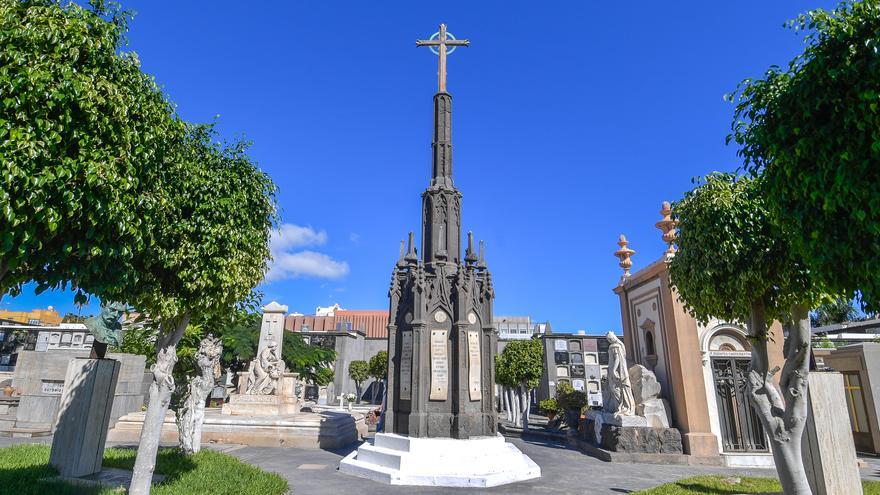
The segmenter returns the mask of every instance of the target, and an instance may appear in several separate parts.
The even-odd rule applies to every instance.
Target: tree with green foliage
[[[375,404],[377,400],[376,395],[377,395],[380,383],[384,386],[387,380],[388,360],[388,356],[387,351],[380,351],[369,360],[369,372],[371,377],[375,379],[377,383],[373,385],[373,396],[371,402]]]
[[[48,288],[76,288],[76,301],[85,302],[87,293],[104,297],[111,294],[122,299],[118,289],[130,286],[139,276],[133,254],[149,243],[149,229],[142,205],[152,201],[166,163],[183,131],[182,123],[174,118],[173,108],[152,78],[142,72],[136,55],[122,51],[128,16],[100,1],[90,8],[73,2],[0,0],[0,115],[0,296],[20,293],[23,283],[36,281],[38,293]]]
[[[177,346],[190,322],[206,315],[228,312],[243,302],[254,298],[253,288],[264,278],[270,257],[269,237],[276,220],[275,186],[269,177],[256,166],[247,154],[247,143],[218,144],[213,126],[191,125],[180,145],[177,156],[164,167],[161,187],[153,191],[156,200],[148,204],[143,216],[149,223],[150,241],[135,257],[140,275],[136,286],[122,288],[123,292],[110,299],[127,301],[148,317],[157,332],[157,357],[152,369],[154,377],[130,488],[132,495],[144,495],[149,491],[161,429],[174,387],[173,371],[177,356]]]
[[[834,292],[853,297],[860,292],[862,305],[873,313],[880,308],[880,166],[880,66],[877,62],[880,49],[880,2],[876,0],[845,1],[835,10],[811,10],[790,23],[795,30],[806,33],[804,50],[785,67],[771,67],[762,78],[744,80],[731,98],[737,102],[733,130],[729,140],[735,140],[750,172],[761,175],[767,204],[794,244],[812,274]]]
[[[679,250],[669,263],[671,281],[687,310],[699,321],[705,324],[712,318],[741,323],[748,322],[752,355],[748,375],[751,401],[769,437],[776,466],[786,494],[808,495],[809,491],[801,453],[801,439],[807,415],[806,389],[809,364],[811,330],[808,314],[810,308],[821,296],[802,261],[792,249],[787,237],[774,221],[758,179],[716,173],[708,176],[673,207],[679,230],[676,240]],[[776,319],[790,324],[784,347],[785,365],[780,376],[780,389],[773,384],[768,355],[769,323]]]
[[[335,350],[309,344],[301,333],[294,332],[285,332],[283,337],[282,350],[282,358],[289,370],[298,373],[303,380],[324,386],[333,380],[333,373],[331,368],[329,381],[324,382],[327,375],[325,370],[332,366],[336,358]]]
[[[348,372],[349,376],[356,384],[356,391],[357,403],[360,404],[362,390],[362,383],[369,378],[369,365],[367,361],[359,360],[350,361]]]
[[[310,380],[313,384],[319,387],[325,387],[332,383],[334,379],[334,370],[329,367],[320,367],[315,370],[314,374]]]
[[[524,430],[528,428],[531,392],[538,384],[543,373],[543,345],[541,339],[531,339],[527,340],[518,340],[508,343],[500,355],[496,357],[496,381],[507,389],[512,416],[511,420],[516,424],[521,422]]]
[[[841,297],[821,303],[810,315],[811,323],[813,327],[823,326],[852,321],[859,319],[859,313],[851,299],[844,297]]]

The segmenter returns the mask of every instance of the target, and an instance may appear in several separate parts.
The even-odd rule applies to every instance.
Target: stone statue
[[[626,416],[631,416],[635,414],[635,403],[632,392],[624,345],[613,332],[608,332],[605,337],[609,344],[608,352],[607,385],[608,393],[603,408],[607,412],[612,413],[615,417]]]
[[[206,400],[213,389],[217,378],[219,378],[221,370],[219,362],[223,349],[222,342],[210,334],[203,338],[195,357],[198,368],[198,375],[191,378],[185,386],[184,397],[176,412],[176,418],[179,434],[179,450],[186,454],[193,454],[200,450]]]
[[[101,310],[99,315],[90,317],[84,320],[85,325],[95,338],[95,343],[93,346],[93,357],[103,358],[105,354],[107,345],[111,345],[117,347],[121,345],[122,337],[122,324],[120,320],[128,308],[124,304],[104,301],[101,305]]]
[[[272,341],[267,346],[254,360],[252,364],[251,374],[248,379],[246,394],[251,395],[273,395],[277,387],[278,382],[285,370],[285,366],[278,352],[278,346],[276,342]]]

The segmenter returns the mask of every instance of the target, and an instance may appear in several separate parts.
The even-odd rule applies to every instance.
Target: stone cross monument
[[[458,46],[468,46],[468,40],[457,40],[442,26],[428,41],[418,41],[417,46],[428,46],[439,56],[438,91],[434,96],[433,161],[430,184],[422,195],[421,253],[417,252],[412,231],[393,269],[390,291],[388,380],[384,432],[377,432],[372,443],[366,442],[340,462],[339,471],[389,484],[470,487],[487,487],[540,477],[541,468],[498,434],[494,402],[494,365],[497,335],[492,323],[494,291],[484,258],[482,241],[477,253],[471,232],[463,254],[461,242],[461,193],[454,187],[452,175],[451,96],[446,91],[446,56]]]
[[[495,435],[497,426],[494,404],[494,360],[497,336],[492,324],[493,286],[483,256],[481,243],[479,254],[474,248],[473,237],[469,232],[464,258],[461,251],[461,195],[452,182],[451,95],[445,91],[447,47],[468,46],[468,40],[456,40],[441,24],[439,32],[429,40],[416,42],[420,46],[430,46],[439,56],[439,91],[434,96],[432,180],[422,196],[421,257],[417,251],[410,232],[408,249],[403,253],[393,269],[390,292],[388,399],[385,424],[388,432],[415,437],[448,437],[460,439]]]

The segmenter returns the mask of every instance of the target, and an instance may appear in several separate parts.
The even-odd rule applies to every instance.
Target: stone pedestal
[[[808,416],[803,438],[802,448],[805,468],[813,495],[856,495],[863,494],[847,406],[847,400],[842,375],[838,373],[824,372],[813,372],[808,375]]]
[[[540,467],[513,445],[506,443],[501,435],[490,437],[473,437],[469,439],[429,438],[408,437],[394,434],[377,433],[372,444],[365,443],[342,460],[339,467],[341,472],[393,485],[409,485],[459,487],[491,487],[541,477]]]
[[[101,471],[103,455],[116,385],[121,365],[118,361],[110,359],[99,359],[77,358],[69,361],[56,424],[50,458],[50,465],[57,469],[61,477],[80,477],[90,475]]]
[[[226,415],[249,416],[280,416],[297,414],[300,408],[300,404],[296,394],[296,384],[299,374],[286,372],[281,376],[276,395],[249,395],[244,393],[249,373],[239,373],[239,393],[229,395],[229,402],[222,405],[222,414]]]
[[[682,454],[683,450],[681,434],[678,429],[663,427],[652,427],[646,418],[641,416],[622,416],[618,417],[603,411],[588,411],[586,415],[584,436],[586,440],[603,449],[613,452],[656,454]]]

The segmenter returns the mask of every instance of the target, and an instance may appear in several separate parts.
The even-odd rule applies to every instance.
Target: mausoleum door
[[[719,418],[723,452],[768,452],[768,445],[765,432],[759,420],[748,399],[748,391],[747,374],[750,363],[750,357],[720,357],[712,356],[711,364]]]

